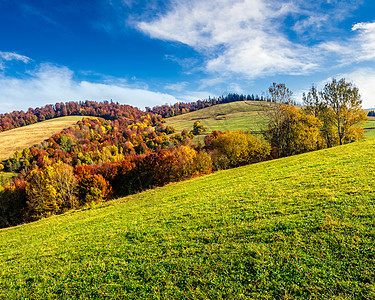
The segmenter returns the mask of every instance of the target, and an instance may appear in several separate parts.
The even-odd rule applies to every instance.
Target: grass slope
[[[22,127],[3,132],[0,133],[0,161],[7,159],[13,156],[13,152],[22,150],[25,148],[30,147],[48,138],[64,129],[74,125],[75,123],[83,118],[82,116],[69,116],[53,119]]]
[[[195,121],[200,121],[208,130],[203,134],[194,138],[194,143],[199,141],[203,143],[205,135],[209,134],[212,130],[219,130],[223,131],[230,130],[239,130],[250,131],[254,133],[258,133],[265,129],[268,123],[266,114],[264,112],[264,108],[267,103],[254,101],[241,101],[231,103],[212,106],[204,109],[173,117],[166,119],[166,124],[175,128],[178,133],[184,129],[191,130]],[[364,126],[365,134],[365,138],[370,138],[375,137],[375,117],[368,117],[368,120]]]
[[[357,143],[220,172],[109,202],[105,205],[42,220],[31,224],[0,230],[0,299],[43,299],[100,298],[211,299],[375,299],[375,293],[375,192],[375,138]]]
[[[242,130],[247,131],[247,130],[259,132],[264,129],[267,124],[267,119],[264,113],[264,103],[255,101],[240,101],[212,106],[207,108],[185,114],[169,118],[166,119],[166,124],[175,128],[178,133],[184,129],[191,130],[195,121],[200,121],[203,126],[207,127],[207,130],[205,134],[209,133],[214,130],[219,130],[223,131],[230,130]],[[204,134],[199,140],[203,141]]]
[[[375,137],[375,117],[368,117],[368,121],[365,124],[363,128],[364,128],[365,134],[365,138],[370,138]]]

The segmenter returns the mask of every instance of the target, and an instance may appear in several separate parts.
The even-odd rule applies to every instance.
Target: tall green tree
[[[321,122],[319,129],[320,131],[317,142],[317,149],[320,149],[334,146],[334,145],[338,144],[338,140],[335,129],[335,124],[333,116],[333,112],[328,106],[326,102],[322,99],[321,94],[313,84],[311,88],[307,93],[303,93],[304,110],[308,115],[312,115],[320,120]]]
[[[292,98],[293,92],[288,89],[285,85],[280,83],[278,84],[274,82],[269,88],[269,92],[272,104],[268,105],[267,109],[265,109],[267,115],[268,121],[268,129],[266,133],[266,138],[270,141],[274,151],[276,151],[276,156],[279,157],[281,156],[281,146],[283,142],[282,140],[284,135],[283,130],[283,125],[285,116],[284,113],[284,106],[292,103]]]
[[[320,119],[322,123],[321,131],[326,141],[327,147],[350,142],[363,138],[363,129],[359,125],[360,122],[367,120],[366,114],[362,109],[362,101],[357,87],[350,82],[346,82],[344,78],[338,81],[334,78],[331,82],[326,84],[323,90],[318,94],[314,85],[306,96],[305,94],[303,99],[306,106],[306,110]]]

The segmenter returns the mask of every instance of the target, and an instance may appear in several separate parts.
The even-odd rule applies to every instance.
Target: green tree
[[[268,105],[265,110],[268,120],[268,129],[267,138],[271,141],[270,135],[272,132],[272,141],[271,143],[274,148],[277,157],[281,156],[280,150],[283,137],[284,115],[284,106],[287,105],[292,104],[292,98],[293,93],[283,84],[273,83],[269,88],[270,97],[272,103]]]
[[[326,105],[330,108],[336,129],[337,134],[340,146],[345,142],[349,142],[357,139],[363,137],[363,129],[361,135],[361,130],[359,127],[355,128],[358,123],[367,120],[367,117],[365,113],[362,109],[362,101],[359,93],[359,89],[350,82],[346,82],[344,78],[338,81],[334,78],[331,83],[327,83],[321,93],[321,96]]]
[[[206,129],[199,121],[195,121],[193,125],[193,130],[190,132],[195,135],[199,135],[203,133]]]
[[[316,150],[318,144],[319,134],[320,133],[319,128],[321,124],[318,118],[311,114],[306,114],[304,110],[296,108],[295,106],[282,104],[279,109],[280,109],[282,117],[278,123],[270,122],[266,135],[272,146],[277,149],[278,156],[288,156],[306,152]]]

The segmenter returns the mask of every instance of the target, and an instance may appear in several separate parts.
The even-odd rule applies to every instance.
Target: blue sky
[[[218,0],[214,1],[194,0],[154,0],[146,1],[124,0],[61,1],[49,0],[0,0],[0,113],[63,101],[80,100],[112,100],[140,107],[195,100],[232,92],[263,94],[273,82],[285,83],[294,93],[295,100],[300,100],[302,92],[314,84],[321,88],[332,77],[344,77],[359,86],[365,108],[375,107],[375,0],[318,0],[314,1],[296,0]]]

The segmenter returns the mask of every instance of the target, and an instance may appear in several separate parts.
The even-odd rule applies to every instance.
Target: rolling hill
[[[0,133],[0,161],[7,159],[13,156],[14,151],[20,151],[24,149],[32,146],[39,143],[64,129],[74,125],[77,122],[83,118],[82,116],[67,116],[53,119],[18,128],[6,131]]]
[[[368,117],[368,120],[363,127],[364,127],[365,134],[365,138],[370,138],[375,137],[375,117]]]
[[[375,229],[374,225],[375,209],[375,170],[373,162],[375,151],[375,138],[361,142],[233,169],[148,191],[109,202],[101,206],[94,206],[17,227],[0,230],[0,298],[5,299],[58,299],[118,298],[137,299],[224,299],[375,299]]]
[[[204,136],[214,130],[219,130],[223,131],[230,130],[241,130],[255,132],[260,132],[267,126],[267,118],[264,112],[265,107],[267,106],[267,102],[253,101],[241,101],[217,105],[181,115],[169,118],[166,119],[166,124],[175,128],[178,133],[184,129],[191,130],[195,121],[200,121],[203,126],[207,128],[206,132],[202,136],[198,137],[198,141],[203,141]]]
[[[175,128],[178,133],[184,129],[191,130],[195,121],[200,121],[203,126],[208,129],[202,135],[194,137],[194,142],[203,142],[205,136],[214,130],[226,131],[227,130],[238,130],[249,131],[256,135],[260,134],[263,130],[267,128],[268,119],[265,111],[270,103],[257,101],[240,101],[230,103],[217,105],[173,117],[166,118],[166,124]],[[365,138],[375,137],[375,117],[369,117],[365,125],[363,125],[365,132]]]

